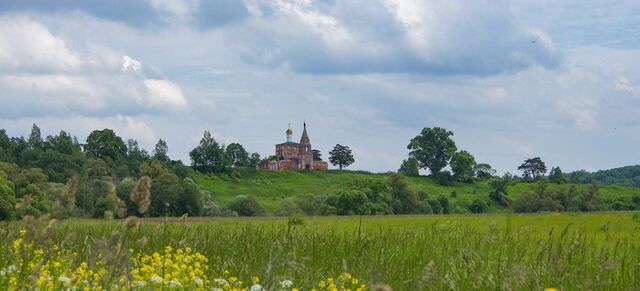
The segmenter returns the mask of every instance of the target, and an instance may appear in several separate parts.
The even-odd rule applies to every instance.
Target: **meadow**
[[[99,268],[86,283],[101,286],[109,284],[147,289],[165,289],[173,286],[214,287],[229,290],[259,286],[271,290],[330,290],[345,285],[344,289],[411,290],[539,290],[555,287],[560,290],[627,290],[640,288],[640,215],[627,212],[605,213],[567,213],[403,216],[258,218],[154,218],[138,220],[89,220],[71,219],[52,223],[45,219],[22,222],[4,222],[1,230],[0,287],[10,286],[10,276],[18,274],[16,270],[24,270],[16,281],[26,284],[47,283],[37,269],[48,266],[47,275],[58,287],[76,283],[90,268]],[[41,250],[39,256],[23,251],[28,248]],[[19,265],[26,260],[31,261],[31,267]],[[190,280],[204,285],[187,285]],[[62,281],[54,276],[65,276]],[[74,258],[65,260],[62,255]]]
[[[356,181],[363,180],[385,181],[389,174],[354,171],[319,171],[305,172],[289,170],[290,171],[243,171],[237,178],[231,178],[223,175],[205,174],[193,171],[192,174],[202,190],[210,191],[215,198],[224,203],[229,203],[239,194],[253,195],[261,205],[265,207],[269,214],[273,214],[283,199],[294,197],[305,194],[331,194],[347,188]],[[442,195],[447,196],[453,204],[462,203],[468,204],[477,199],[483,200],[489,204],[489,212],[505,212],[509,210],[490,201],[489,194],[491,190],[488,180],[479,180],[472,183],[466,183],[456,182],[451,185],[446,186],[438,184],[435,178],[427,176],[406,177],[411,189],[416,192],[421,191],[427,193],[432,199]],[[600,185],[600,191],[605,199],[611,199],[621,197],[627,197],[640,194],[640,189],[636,187],[613,185]],[[509,197],[513,199],[535,187],[535,183],[518,183],[508,187]],[[548,191],[554,191],[560,188],[568,189],[571,185],[575,185],[579,191],[589,188],[588,184],[559,184],[547,183]]]

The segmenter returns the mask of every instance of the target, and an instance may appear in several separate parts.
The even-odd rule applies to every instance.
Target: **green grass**
[[[345,188],[355,180],[364,179],[382,180],[387,178],[387,174],[374,174],[362,172],[318,171],[309,172],[297,171],[258,171],[254,173],[246,173],[238,179],[195,173],[196,179],[202,188],[211,191],[217,199],[223,202],[230,202],[235,196],[243,194],[252,195],[271,213],[277,208],[282,199],[289,197],[293,197],[304,194],[330,194]],[[487,181],[482,181],[471,184],[465,183],[456,183],[451,186],[440,186],[432,177],[408,177],[411,187],[416,191],[424,191],[434,198],[442,194],[448,196],[453,203],[469,203],[476,199],[482,199],[489,202],[488,196],[490,189]],[[625,197],[640,193],[639,187],[613,186],[601,186],[601,192],[605,198],[618,197]],[[520,183],[514,186],[509,187],[509,196],[515,198],[535,185],[531,183]],[[569,185],[561,185],[549,184],[548,189],[553,191],[559,187],[569,188]],[[496,212],[505,211],[505,209],[493,204],[489,211]],[[585,189],[590,185],[578,184],[578,189]],[[457,192],[457,198],[450,197],[453,191]]]
[[[272,286],[284,278],[291,279],[304,290],[308,290],[323,277],[335,276],[346,270],[370,283],[384,282],[397,290],[471,290],[541,290],[545,287],[554,287],[564,290],[636,290],[640,285],[640,223],[632,220],[632,213],[578,213],[574,214],[540,214],[518,215],[497,214],[477,215],[344,217],[307,217],[305,225],[290,227],[285,218],[196,218],[184,221],[179,219],[165,222],[161,219],[151,219],[129,230],[123,248],[145,253],[162,250],[166,246],[188,246],[202,253],[209,258],[210,278],[215,278],[227,270],[245,280],[254,275],[260,276],[266,286]],[[44,245],[59,244],[81,254],[87,254],[93,246],[125,229],[121,222],[100,220],[67,220],[56,224]],[[0,231],[0,240],[6,247],[22,226],[18,223],[10,223]]]

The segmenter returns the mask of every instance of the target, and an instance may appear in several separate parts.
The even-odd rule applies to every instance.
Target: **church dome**
[[[290,128],[289,127],[286,131],[287,136],[288,135],[292,135],[293,133],[292,129]]]

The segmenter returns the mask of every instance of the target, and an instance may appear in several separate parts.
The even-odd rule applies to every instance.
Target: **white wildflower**
[[[288,289],[293,286],[293,281],[289,280],[290,279],[286,279],[280,282],[280,287],[283,289]]]
[[[3,270],[0,270],[0,276],[5,276],[6,274],[7,273]]]
[[[224,279],[220,278],[216,279],[215,280],[216,284],[221,285],[219,286],[223,286],[229,283],[228,282],[228,281]]]
[[[58,278],[58,281],[64,283],[69,283],[71,282],[71,278],[66,277],[62,276]]]
[[[174,287],[181,287],[182,285],[177,279],[173,279],[168,282],[169,286]]]
[[[7,271],[10,273],[16,270],[17,270],[17,266],[13,265],[11,265],[7,267]]]
[[[262,291],[264,290],[262,286],[259,284],[255,284],[250,287],[250,291]]]
[[[204,283],[203,279],[199,278],[201,277],[196,277],[192,280],[198,285],[202,285]]]
[[[134,286],[141,287],[142,287],[146,285],[146,283],[144,281],[140,280],[136,280],[134,284],[136,285]]]
[[[156,283],[162,283],[163,279],[160,277],[156,275],[155,275],[150,278],[150,279],[151,282]]]

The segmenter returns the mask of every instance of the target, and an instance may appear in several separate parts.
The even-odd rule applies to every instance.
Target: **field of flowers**
[[[57,290],[75,287],[81,290],[122,289],[157,290],[176,289],[201,290],[458,290],[542,290],[546,288],[604,290],[637,290],[640,286],[640,220],[632,213],[574,214],[426,216],[296,218],[220,219],[211,220],[189,219],[74,220],[54,221],[45,218],[3,223],[0,233],[0,289],[18,290],[23,289]]]

